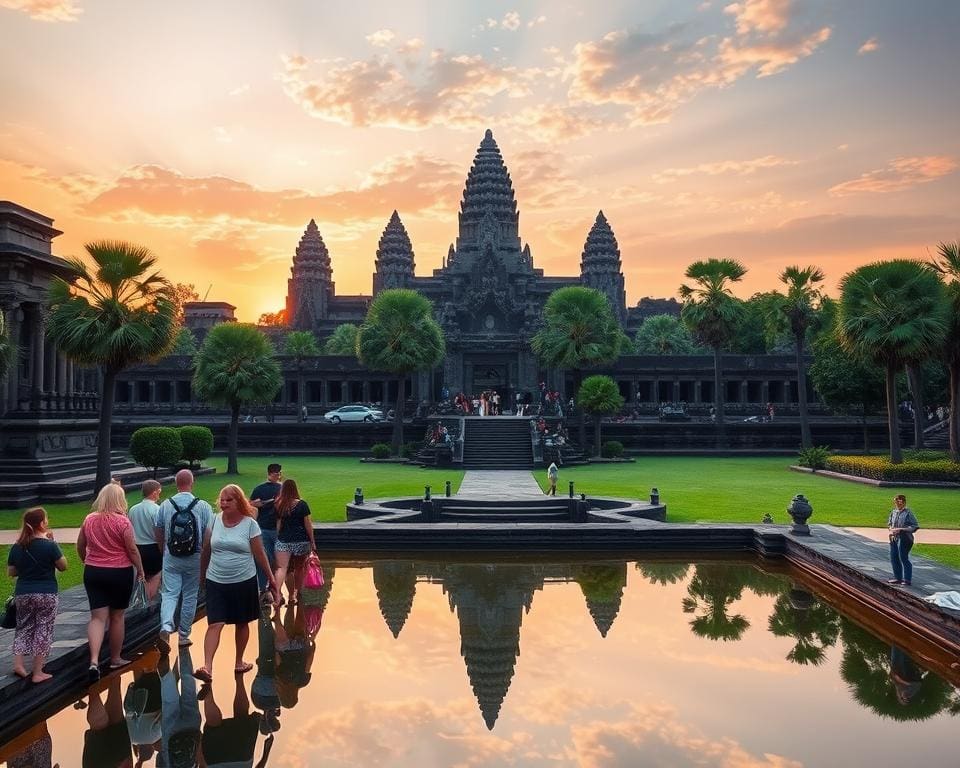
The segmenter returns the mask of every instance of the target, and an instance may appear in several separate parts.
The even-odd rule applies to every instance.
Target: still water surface
[[[801,766],[958,766],[960,691],[810,594],[792,588],[790,579],[736,562],[664,563],[606,561],[526,565],[419,561],[326,564],[327,584],[304,604],[261,620],[245,656],[258,667],[244,677],[233,676],[232,632],[225,632],[210,691],[204,693],[188,672],[201,663],[203,622],[195,627],[193,652],[174,653],[166,664],[151,651],[129,672],[106,679],[83,696],[80,710],[70,706],[0,750],[8,766],[269,766],[287,768],[311,766],[724,766],[728,768],[793,768]]]

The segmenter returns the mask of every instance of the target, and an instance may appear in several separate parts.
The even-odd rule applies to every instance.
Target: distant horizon
[[[960,239],[960,106],[951,97],[959,69],[960,3],[924,0],[921,11],[893,0],[770,0],[610,3],[601,12],[583,3],[490,2],[441,19],[427,2],[332,9],[303,0],[236,11],[224,2],[115,5],[102,0],[0,0],[0,20],[9,42],[0,51],[0,71],[17,74],[0,81],[0,97],[9,107],[0,123],[0,196],[55,220],[54,254],[81,257],[84,241],[126,239],[151,248],[171,283],[192,283],[202,297],[234,304],[244,322],[283,308],[294,250],[309,219],[315,218],[331,256],[338,295],[371,295],[376,243],[395,208],[411,236],[418,277],[433,274],[455,239],[462,188],[485,128],[492,129],[516,189],[522,239],[546,276],[577,276],[584,240],[601,208],[619,241],[629,307],[643,298],[675,298],[687,264],[703,258],[736,258],[749,270],[734,292],[742,298],[776,287],[783,266],[813,264],[824,270],[831,295],[844,274],[861,264],[889,258],[928,259],[939,242]]]

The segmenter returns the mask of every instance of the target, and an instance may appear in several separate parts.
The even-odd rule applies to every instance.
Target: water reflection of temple
[[[383,562],[373,564],[373,577],[381,613],[391,633],[397,638],[412,608],[418,580],[440,584],[459,623],[462,654],[470,684],[487,727],[493,729],[511,683],[520,650],[520,629],[524,615],[530,611],[535,593],[551,582],[577,582],[583,591],[588,611],[601,635],[606,637],[618,613],[626,580],[626,562],[564,565],[478,564]]]

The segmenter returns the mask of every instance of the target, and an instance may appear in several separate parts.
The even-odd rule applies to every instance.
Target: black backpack
[[[185,509],[181,509],[172,499],[169,500],[175,511],[170,522],[170,531],[167,543],[167,548],[171,555],[179,557],[187,557],[197,552],[197,545],[199,536],[197,519],[192,512],[193,507],[198,503],[199,499],[195,497]]]

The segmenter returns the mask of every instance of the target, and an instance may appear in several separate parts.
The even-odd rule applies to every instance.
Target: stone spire
[[[294,255],[288,287],[286,311],[288,325],[299,329],[312,330],[317,322],[327,317],[329,301],[335,291],[330,256],[314,219],[311,219],[301,238]]]
[[[409,236],[396,210],[395,209],[380,239],[376,253],[375,270],[373,281],[373,291],[374,297],[382,290],[407,287],[414,276],[415,267],[414,254]]]
[[[586,239],[581,259],[581,284],[598,290],[606,295],[617,318],[622,324],[626,317],[626,306],[624,282],[619,248],[615,235],[601,209]]]
[[[459,216],[459,233],[456,244],[457,262],[464,262],[459,256],[465,253],[475,258],[488,245],[511,267],[518,264],[521,256],[519,234],[519,215],[510,176],[492,133],[488,128],[478,148],[474,161],[466,180]],[[462,264],[460,268],[469,269],[473,264]]]
[[[392,635],[398,637],[411,611],[416,589],[416,573],[414,564],[406,562],[376,562],[373,566],[373,578],[381,613]]]

